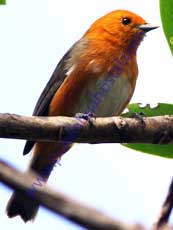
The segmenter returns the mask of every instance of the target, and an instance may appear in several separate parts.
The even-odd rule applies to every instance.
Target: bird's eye
[[[127,25],[131,23],[131,19],[129,18],[123,18],[122,20],[122,24],[125,25]]]

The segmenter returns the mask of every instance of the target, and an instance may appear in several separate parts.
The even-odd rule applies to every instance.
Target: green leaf
[[[160,0],[160,10],[162,23],[164,32],[169,45],[170,49],[172,53],[173,56],[173,0]]]
[[[5,5],[6,4],[6,0],[0,0],[0,5]]]
[[[156,116],[169,115],[173,115],[173,104],[167,104],[161,103],[157,105],[157,106],[153,108],[148,104],[146,106],[142,106],[139,102],[139,104],[130,104],[128,107],[129,112],[122,114],[123,117],[129,117],[133,115],[134,113],[138,113],[138,114],[142,113],[147,117]],[[123,144],[123,146],[139,151],[150,154],[167,158],[173,158],[173,144],[164,144],[160,145],[152,144]]]
[[[144,113],[146,117],[157,116],[169,115],[173,115],[173,104],[169,104],[161,103],[157,104],[156,106],[152,108],[151,104],[143,105],[140,103],[134,103],[129,105],[128,104],[128,108],[129,112],[122,114],[123,117],[129,117],[133,115],[134,113],[138,113],[138,114],[142,112],[143,113]]]

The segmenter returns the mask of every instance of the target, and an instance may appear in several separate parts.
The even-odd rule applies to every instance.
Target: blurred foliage
[[[173,0],[160,0],[160,10],[162,23],[164,32],[172,54],[173,56]]]
[[[0,0],[0,5],[5,5],[6,4],[6,0]]]

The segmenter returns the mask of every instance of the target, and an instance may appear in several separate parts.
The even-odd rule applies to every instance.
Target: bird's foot
[[[144,129],[145,127],[145,123],[143,119],[143,116],[145,116],[145,113],[141,112],[139,113],[134,113],[129,117],[134,118],[140,121],[143,127]]]
[[[88,113],[76,113],[75,116],[77,118],[83,119],[87,121],[91,124],[93,123],[93,118],[95,118],[95,117],[94,113],[90,112]]]

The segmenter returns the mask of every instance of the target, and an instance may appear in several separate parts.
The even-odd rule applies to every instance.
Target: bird
[[[147,32],[157,28],[158,27],[148,23],[140,16],[127,10],[115,10],[107,14],[96,20],[84,34],[69,50],[63,57],[57,65],[51,77],[39,98],[34,109],[33,116],[66,116],[73,117],[78,113],[83,114],[92,113],[96,116],[107,117],[120,115],[127,106],[134,92],[138,73],[136,51]],[[32,158],[27,171],[32,170],[46,182],[47,181],[56,162],[59,159],[72,147],[73,143],[43,142],[27,141],[24,148],[23,154],[25,155],[32,151]],[[7,205],[7,214],[10,218],[18,215],[26,222],[34,219],[38,211],[39,205],[29,194],[22,192],[14,191]],[[75,143],[75,135],[73,140]]]

